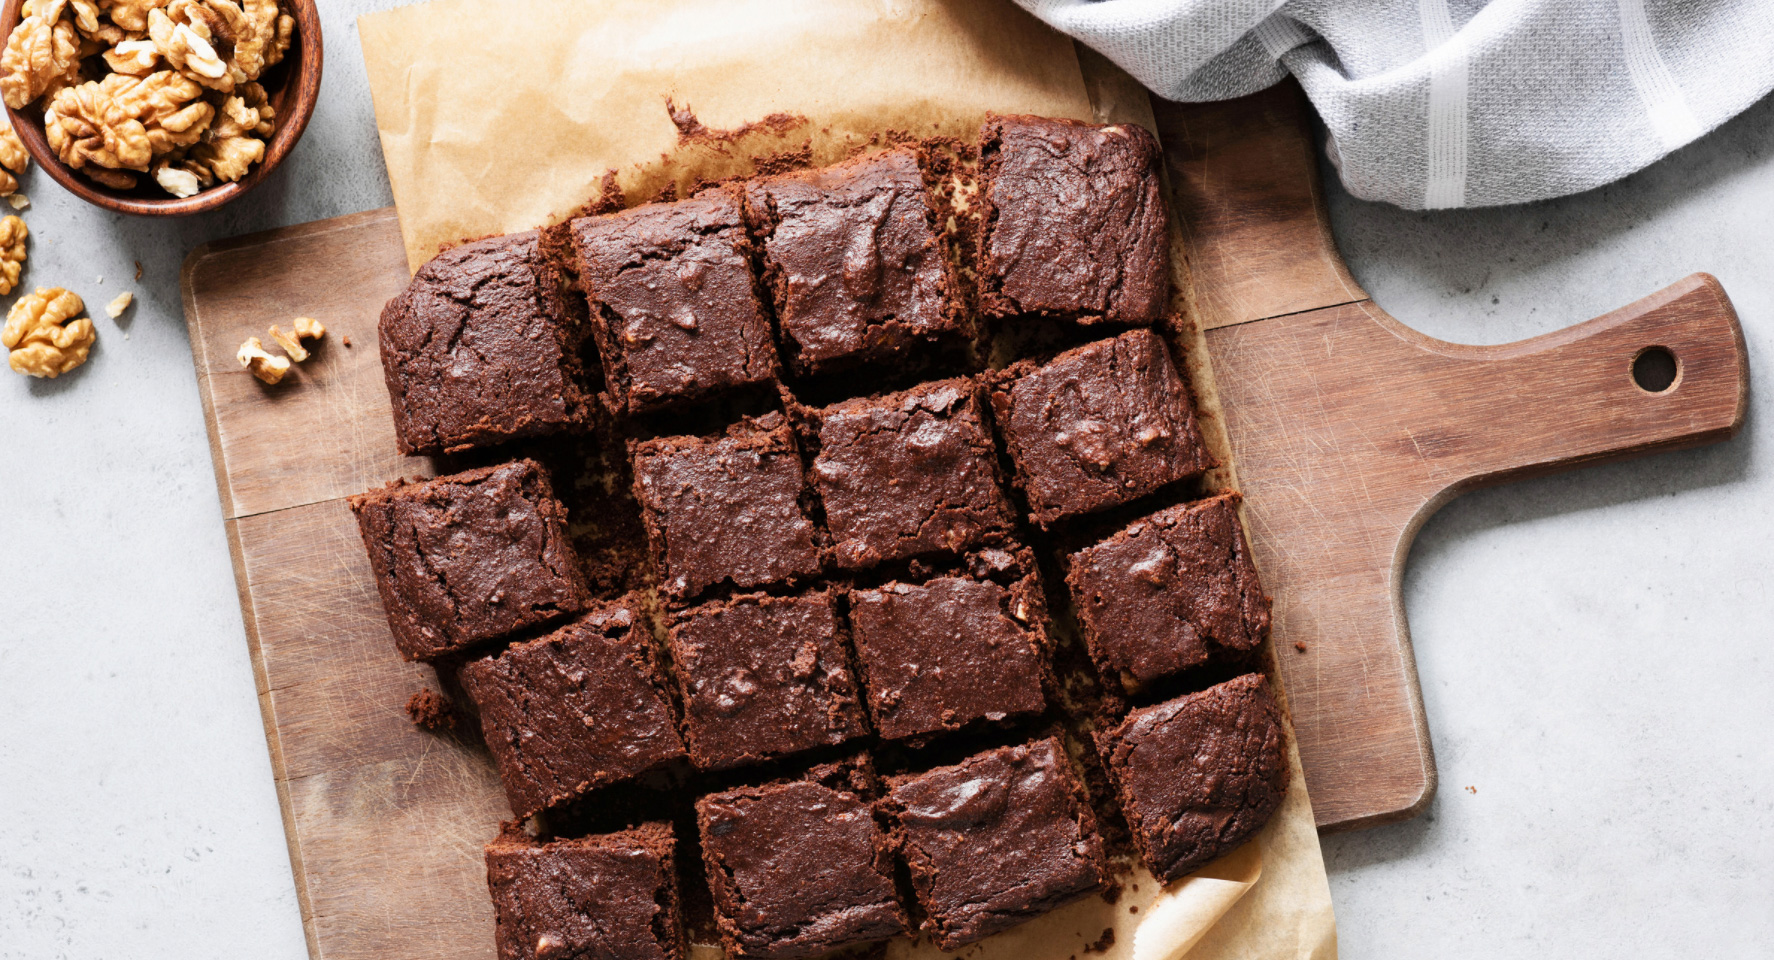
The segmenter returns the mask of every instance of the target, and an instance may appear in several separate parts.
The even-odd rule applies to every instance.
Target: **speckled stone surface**
[[[95,309],[99,343],[86,367],[51,383],[0,372],[0,563],[7,580],[0,642],[0,960],[129,956],[141,960],[295,960],[306,955],[180,306],[177,271],[187,250],[207,240],[382,206],[390,202],[353,18],[397,2],[328,1],[323,5],[328,61],[320,108],[305,139],[277,176],[247,198],[210,216],[165,223],[108,216],[81,204],[36,170],[25,178],[32,240],[25,284],[70,286]],[[1412,556],[1405,594],[1443,785],[1428,814],[1414,822],[1325,840],[1346,957],[1759,957],[1774,935],[1774,774],[1763,732],[1774,726],[1774,550],[1774,460],[1763,388],[1742,436],[1728,444],[1476,493],[1453,503],[1424,528]],[[1331,195],[1336,230],[1358,279],[1394,314],[1427,333],[1468,342],[1508,341],[1576,323],[1702,268],[1719,276],[1741,310],[1757,378],[1774,336],[1774,108],[1765,101],[1715,135],[1626,182],[1573,199],[1496,211],[1412,215]],[[101,309],[119,290],[134,289],[138,304],[115,323]]]

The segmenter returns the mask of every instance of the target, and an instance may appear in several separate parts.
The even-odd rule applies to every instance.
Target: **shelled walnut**
[[[96,337],[90,318],[80,316],[85,306],[78,295],[61,288],[39,288],[15,302],[0,333],[0,341],[9,351],[9,364],[14,371],[38,377],[54,378],[79,366],[86,361]]]
[[[307,317],[300,317],[293,320],[292,331],[287,333],[275,324],[271,325],[268,332],[275,342],[279,344],[293,361],[300,363],[309,358],[309,350],[301,344],[301,339],[311,339],[318,340],[325,335],[325,327],[321,322]]]
[[[9,125],[0,125],[0,169],[0,190],[0,197],[9,197],[15,194],[19,185],[17,177],[25,171],[29,164],[29,156],[13,128]]]
[[[26,257],[26,241],[28,231],[23,220],[16,216],[9,215],[0,220],[0,295],[10,294],[18,283]]]
[[[262,341],[257,337],[251,337],[244,342],[237,353],[237,358],[243,367],[251,371],[253,375],[266,384],[273,385],[279,383],[290,370],[291,362],[289,358],[268,353],[265,349]]]
[[[294,19],[274,0],[25,0],[22,19],[0,52],[0,94],[15,110],[34,105],[42,110],[46,137],[61,162],[106,186],[128,188],[144,173],[174,196],[189,196],[215,184],[239,180],[265,158],[266,142],[275,128],[275,113],[259,77],[284,59],[294,38]],[[0,197],[10,193],[9,176],[0,170]],[[6,168],[6,144],[0,141],[0,165]]]

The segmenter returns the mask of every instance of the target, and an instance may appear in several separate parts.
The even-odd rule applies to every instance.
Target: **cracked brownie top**
[[[565,535],[565,511],[554,497],[548,475],[534,460],[522,460],[422,482],[399,481],[350,499],[397,646],[408,660],[429,659],[577,613],[590,602],[576,558]]]

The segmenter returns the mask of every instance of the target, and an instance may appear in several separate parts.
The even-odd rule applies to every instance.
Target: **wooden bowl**
[[[320,22],[315,0],[284,0],[284,7],[295,20],[295,33],[290,49],[282,61],[259,78],[275,111],[275,130],[266,145],[265,156],[240,181],[220,184],[183,199],[166,194],[150,176],[143,175],[137,187],[125,191],[102,186],[61,163],[46,140],[40,104],[20,110],[7,109],[12,125],[30,156],[56,181],[82,199],[103,209],[141,216],[182,216],[210,211],[246,193],[269,176],[300,139],[312,115],[321,83],[323,56]],[[18,24],[23,0],[5,0],[0,10],[0,43]]]

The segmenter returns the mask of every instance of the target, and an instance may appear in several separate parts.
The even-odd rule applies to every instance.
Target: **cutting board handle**
[[[1468,362],[1451,367],[1449,375],[1467,380],[1435,403],[1423,404],[1418,446],[1448,443],[1447,450],[1426,450],[1446,469],[1447,484],[1429,507],[1465,490],[1603,461],[1715,442],[1736,434],[1746,413],[1749,379],[1744,338],[1734,307],[1718,281],[1708,274],[1693,274],[1669,287],[1601,317],[1544,336],[1500,346],[1461,346],[1425,337],[1372,308],[1384,326],[1423,349]]]
[[[1748,388],[1747,352],[1735,312],[1716,280],[1699,273],[1617,311],[1547,336],[1498,346],[1457,345],[1420,334],[1366,300],[1210,330],[1206,338],[1238,463],[1254,554],[1275,599],[1274,633],[1315,813],[1322,828],[1344,829],[1409,818],[1428,806],[1437,779],[1401,595],[1405,561],[1416,533],[1438,507],[1464,490],[1593,463],[1726,439],[1743,424]],[[1634,380],[1635,359],[1660,347],[1673,360],[1674,378],[1647,389]]]
[[[1410,818],[1427,807],[1436,789],[1435,764],[1402,601],[1405,562],[1416,533],[1438,507],[1465,490],[1594,463],[1727,439],[1742,426],[1749,374],[1736,312],[1715,279],[1699,274],[1594,320],[1541,337],[1499,346],[1459,346],[1410,330],[1368,300],[1337,252],[1320,184],[1310,106],[1292,81],[1243,99],[1204,104],[1152,102],[1190,272],[1185,292],[1209,357],[1256,561],[1275,601],[1273,634],[1315,816],[1323,829],[1346,829]],[[1663,390],[1645,390],[1634,380],[1635,361],[1654,347],[1667,351],[1676,375]]]

